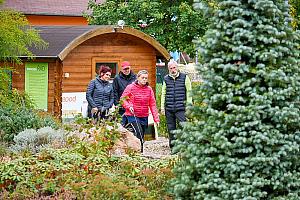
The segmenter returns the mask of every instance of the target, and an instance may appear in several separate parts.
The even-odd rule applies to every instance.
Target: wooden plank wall
[[[57,69],[60,67],[57,64],[56,60],[50,59],[36,59],[32,61],[29,62],[47,62],[48,64],[48,112],[53,113],[59,116],[59,115],[61,111],[56,108],[60,103],[56,101],[55,103],[55,94],[58,95],[57,87],[56,87],[59,81],[60,80],[56,80],[60,75],[57,74]],[[25,91],[25,64],[24,64],[15,67],[15,71],[12,76],[12,84],[13,88],[17,89],[20,91]],[[23,63],[27,62],[23,61]],[[58,98],[61,98],[61,94],[60,97]]]
[[[132,69],[135,73],[142,69],[148,70],[149,74],[149,82],[151,87],[155,90],[156,76],[156,56],[154,48],[143,40],[130,35],[122,33],[116,33],[114,34],[104,34],[88,40],[73,49],[63,61],[63,73],[69,73],[69,78],[63,78],[62,85],[62,92],[85,92],[88,84],[92,78],[92,72],[93,58],[109,61],[114,60],[119,60],[119,67],[121,62],[126,60],[131,63]]]

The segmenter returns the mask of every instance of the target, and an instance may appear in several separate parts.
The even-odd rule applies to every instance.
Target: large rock
[[[138,152],[142,151],[141,150],[141,144],[139,139],[133,135],[133,133],[129,131],[122,126],[121,125],[118,127],[118,131],[121,133],[121,137],[112,148],[111,153],[114,155],[123,155],[127,154],[128,150],[132,150]]]

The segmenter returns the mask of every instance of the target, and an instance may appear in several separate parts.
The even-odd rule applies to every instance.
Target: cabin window
[[[112,79],[116,76],[117,70],[117,63],[113,63],[101,62],[97,62],[96,65],[95,70],[96,74],[98,72],[99,68],[101,65],[105,65],[111,68],[112,69],[112,73],[111,78]]]
[[[100,66],[103,65],[105,65],[111,68],[112,69],[112,73],[111,80],[112,81],[116,75],[117,74],[118,74],[120,64],[123,60],[121,58],[111,57],[113,58],[107,57],[93,57],[92,60],[92,64],[91,79],[94,79],[96,76]]]
[[[48,63],[25,63],[25,92],[29,95],[30,99],[34,102],[36,110],[37,109],[39,109],[47,111],[48,101]]]

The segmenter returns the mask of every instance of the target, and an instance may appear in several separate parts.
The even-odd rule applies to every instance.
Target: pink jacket
[[[154,95],[154,93],[151,87],[146,85],[144,86],[139,85],[135,82],[127,86],[122,95],[120,99],[123,99],[123,103],[122,105],[125,109],[125,115],[132,116],[134,115],[129,111],[130,106],[134,108],[134,113],[136,117],[148,117],[149,115],[149,106],[153,116],[154,122],[159,122],[159,117],[158,112],[156,106],[156,101]]]

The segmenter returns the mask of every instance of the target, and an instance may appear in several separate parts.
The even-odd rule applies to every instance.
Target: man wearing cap
[[[119,106],[120,103],[120,98],[122,95],[126,87],[130,84],[136,80],[136,75],[132,72],[130,64],[128,61],[125,61],[121,63],[121,70],[118,75],[116,75],[113,81],[114,97],[114,104],[119,107],[119,113],[122,117],[122,122],[121,122],[123,126],[126,125],[126,121],[127,121],[126,117],[122,115],[125,113],[125,109],[121,106]]]

